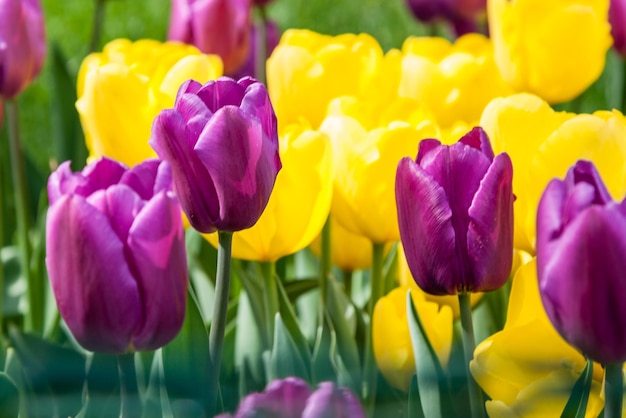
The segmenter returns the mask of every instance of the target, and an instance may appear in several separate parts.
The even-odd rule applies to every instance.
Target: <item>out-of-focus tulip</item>
[[[257,28],[253,25],[251,33],[250,48],[244,64],[231,76],[236,79],[247,76],[258,78],[258,75],[256,70],[257,58],[261,49],[262,41],[259,37]],[[264,52],[268,58],[278,44],[280,35],[278,26],[273,22],[268,20],[265,25],[266,41]]]
[[[304,381],[295,377],[288,377],[281,380],[275,380],[269,383],[263,392],[248,395],[243,399],[234,415],[226,415],[227,417],[242,418],[261,416],[270,416],[280,418],[340,418],[345,417],[364,418],[365,414],[356,396],[347,388],[335,386],[333,382],[321,382],[316,390],[312,391]]]
[[[418,286],[427,293],[438,295],[452,295],[462,292],[477,292],[497,289],[505,283],[511,270],[513,250],[513,204],[512,183],[513,169],[510,158],[504,153],[494,156],[488,137],[481,128],[475,128],[454,144],[447,146],[434,139],[422,140],[416,160],[404,157],[398,165],[396,180],[396,193],[398,220],[401,238],[408,264]]]
[[[150,160],[129,169],[117,162],[105,158],[88,165],[81,173],[72,173],[68,162],[63,163],[49,178],[48,189],[50,204],[46,222],[46,262],[51,283],[60,313],[77,341],[86,349],[99,352],[120,353],[135,350],[153,350],[166,344],[178,334],[184,320],[187,283],[187,269],[184,237],[179,204],[172,191],[171,171],[168,163]]]
[[[408,286],[403,286],[393,290],[377,302],[374,310],[372,328],[373,349],[378,367],[385,378],[391,385],[406,392],[408,391],[411,379],[416,372],[414,357],[410,335],[406,307],[406,301]],[[446,367],[449,357],[452,344],[453,326],[453,316],[451,308],[445,305],[441,306],[434,302],[427,301],[422,291],[416,292],[411,288],[411,293],[414,305],[425,329],[426,334],[441,364]]]
[[[404,42],[402,50],[401,75],[398,93],[400,97],[415,99],[431,110],[438,124],[443,128],[450,128],[456,123],[462,122],[474,126],[478,121],[486,105],[494,98],[509,95],[514,92],[501,77],[496,66],[493,55],[493,44],[489,38],[478,34],[469,34],[459,38],[452,44],[444,38],[424,37],[410,37]]]
[[[232,254],[236,258],[259,261],[274,261],[281,257],[294,253],[307,246],[320,232],[329,214],[333,187],[332,149],[327,136],[320,132],[310,130],[304,126],[292,125],[280,135],[280,157],[283,167],[277,177],[275,186],[266,208],[256,224],[251,228],[237,232],[233,236]],[[213,245],[217,245],[217,233],[207,237]]]
[[[248,228],[256,223],[267,204],[281,165],[279,156],[276,118],[264,85],[251,78],[244,78],[238,81],[225,77],[204,85],[192,80],[185,82],[180,88],[173,108],[161,111],[154,122],[150,143],[161,159],[169,161],[172,167],[175,189],[191,225],[200,232],[227,231],[237,231]]]
[[[491,400],[486,402],[486,408],[490,417],[545,418],[560,416],[571,393],[573,386],[586,365],[584,357],[560,337],[550,322],[543,308],[538,289],[535,259],[519,268],[512,282],[506,325],[503,330],[492,335],[477,346],[470,367],[472,375]],[[603,406],[601,391],[603,372],[601,367],[595,364],[590,396],[585,417],[590,418],[598,416]]]
[[[516,196],[515,207],[515,247],[534,254],[536,229],[536,212],[541,194],[551,179],[564,176],[570,166],[580,159],[593,161],[605,182],[609,191],[614,198],[622,198],[626,193],[626,121],[620,111],[598,111],[593,114],[576,114],[554,111],[546,102],[535,96],[527,94],[518,94],[505,98],[495,99],[485,109],[480,124],[490,137],[495,153],[506,152],[511,158],[515,171],[513,189]]]
[[[614,202],[592,163],[580,160],[569,170],[564,180],[554,179],[547,186],[541,198],[537,213],[537,270],[540,294],[548,316],[559,333],[571,344],[580,350],[586,357],[604,364],[623,362],[626,358],[626,312],[620,311],[626,296],[624,272],[626,265],[626,204]]]
[[[178,41],[193,45],[204,53],[220,55],[224,64],[224,72],[228,75],[232,74],[244,64],[248,53],[251,27],[251,0],[173,0],[169,25],[168,40],[173,41]]]
[[[335,106],[331,104],[333,111],[324,121],[320,129],[330,136],[334,151],[335,181],[333,201],[331,211],[336,220],[349,231],[366,237],[375,243],[385,243],[399,240],[399,234],[394,193],[395,168],[400,160],[404,157],[415,154],[421,139],[438,135],[438,128],[431,122],[425,120],[417,126],[401,120],[394,120],[391,114],[388,121],[383,120],[379,123],[368,120],[367,113],[361,113],[357,107],[345,106]],[[395,104],[388,104],[389,108],[393,108]]]
[[[92,159],[102,156],[107,156],[131,166],[156,155],[148,144],[152,123],[159,111],[173,106],[178,89],[185,80],[194,79],[203,82],[217,78],[222,74],[222,63],[218,56],[203,55],[194,47],[176,43],[161,43],[150,40],[142,40],[133,43],[127,40],[120,39],[111,42],[105,46],[103,52],[91,54],[82,62],[78,77],[78,100],[76,105],[85,135],[86,143]]]
[[[626,2],[623,0],[610,0],[609,13],[609,22],[611,26],[611,35],[613,39],[613,45],[620,55],[625,56],[626,54]]]
[[[418,20],[428,23],[441,19],[450,23],[457,36],[461,36],[468,33],[477,31],[476,20],[484,13],[485,5],[485,0],[407,0],[408,6]]]
[[[335,36],[322,35],[308,30],[291,30],[285,32],[267,63],[267,78],[268,88],[281,126],[286,126],[304,119],[315,129],[319,127],[325,116],[327,107],[332,99],[345,95],[360,97],[372,94],[372,89],[380,86],[373,86],[373,81],[382,64],[383,56],[382,48],[374,38],[366,34],[346,34]]]
[[[41,71],[46,51],[46,42],[43,13],[39,0],[0,0],[0,97],[7,99],[12,99],[25,89]]]
[[[490,35],[494,42],[496,62],[504,79],[515,89],[536,94],[551,103],[565,102],[578,96],[598,78],[604,69],[606,52],[611,46],[610,26],[608,22],[609,0],[490,0],[488,4],[488,18]]]

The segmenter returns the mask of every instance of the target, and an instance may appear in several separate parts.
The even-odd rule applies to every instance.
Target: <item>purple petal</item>
[[[278,144],[277,125],[277,119],[267,91],[263,83],[252,83],[246,87],[246,92],[241,103],[241,108],[244,113],[252,115],[261,121],[265,135],[269,137],[271,141]]]
[[[583,160],[579,160],[568,172],[565,179],[565,184],[570,188],[575,187],[576,184],[584,182],[592,185],[595,191],[593,203],[598,204],[604,204],[612,201],[612,198],[593,163]]]
[[[127,185],[139,195],[144,200],[150,200],[155,193],[154,189],[161,162],[156,159],[149,159],[133,167],[124,173],[118,183]],[[164,179],[160,179],[161,183],[158,187],[163,187],[162,183]]]
[[[287,377],[287,378],[270,382],[263,393],[256,393],[246,396],[240,405],[235,416],[237,418],[246,418],[259,416],[264,413],[269,414],[263,416],[270,416],[280,418],[300,418],[305,407],[306,401],[312,392],[308,386],[303,380],[293,377]]]
[[[220,77],[217,81],[207,83],[196,93],[213,113],[218,111],[222,107],[231,105],[239,107],[244,96],[245,88],[229,77]]]
[[[494,155],[492,147],[488,137],[484,130],[480,127],[475,127],[463,136],[458,142],[462,143],[480,151],[490,160],[488,161],[493,161]]]
[[[175,107],[181,98],[184,94],[195,94],[199,91],[202,86],[202,84],[197,81],[191,79],[184,82],[179,88],[175,101]]]
[[[305,409],[302,414],[302,418],[365,418],[365,414],[356,396],[345,388],[338,388],[331,382],[323,382],[319,384],[318,388],[308,399]]]
[[[50,280],[56,299],[59,311],[78,342],[86,349],[101,352],[122,353],[126,351],[129,345],[131,336],[140,320],[139,299],[137,285],[128,268],[124,255],[124,247],[111,227],[108,219],[100,212],[85,201],[81,196],[62,196],[48,211],[46,223],[46,247],[47,253],[46,262]]]
[[[193,39],[190,22],[191,22],[192,13],[189,0],[173,0],[171,3],[171,10],[168,34],[167,40],[178,41],[185,43],[192,43]]]
[[[473,275],[476,281],[472,291],[488,291],[500,288],[508,278],[511,269],[513,250],[513,204],[512,183],[513,169],[511,161],[507,154],[499,154],[493,161],[481,183],[468,212],[470,220],[467,238],[468,255],[473,268]]]
[[[416,158],[416,162],[421,165],[424,158],[428,156],[435,151],[440,149],[441,143],[438,139],[428,138],[420,141],[418,149],[418,153]]]
[[[91,195],[87,198],[87,202],[98,210],[108,218],[111,226],[121,242],[126,242],[129,230],[137,214],[143,207],[145,203],[132,189],[125,185],[114,185],[105,190],[100,190]]]
[[[185,245],[179,204],[173,195],[161,192],[146,204],[142,211],[136,217],[129,233],[128,242],[129,255],[132,261],[133,271],[137,281],[142,299],[143,321],[133,339],[134,347],[141,350],[153,350],[166,344],[178,334],[184,320],[187,282],[187,270]]]
[[[194,147],[204,127],[212,115],[213,113],[199,97],[195,94],[185,94],[180,97],[176,104],[176,109],[180,112],[184,119],[190,134],[185,138],[187,141],[187,147],[192,148]]]

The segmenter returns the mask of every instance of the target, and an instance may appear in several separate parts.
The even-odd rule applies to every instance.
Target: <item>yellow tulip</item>
[[[326,135],[299,125],[292,125],[282,132],[279,139],[279,149],[282,165],[267,206],[257,223],[251,228],[233,233],[232,257],[256,261],[275,261],[279,258],[296,252],[308,246],[320,232],[329,214],[333,186],[332,148]],[[205,235],[213,245],[217,247],[217,234]]]
[[[599,77],[605,65],[605,55],[612,43],[608,18],[609,0],[489,0],[488,5],[489,32],[495,46],[495,59],[503,78],[517,91],[531,92],[540,96],[551,103],[568,101],[579,95]]]
[[[372,327],[373,350],[378,367],[385,378],[391,385],[406,392],[409,387],[412,375],[416,373],[416,369],[410,336],[406,306],[406,297],[409,287],[400,287],[393,290],[387,295],[379,299],[374,309]],[[412,292],[412,299],[429,340],[441,364],[445,369],[449,358],[452,343],[453,327],[453,318],[452,311],[449,306],[441,306],[425,299],[423,293]]]
[[[413,98],[425,104],[434,114],[437,122],[442,128],[448,128],[459,122],[472,125],[479,119],[483,109],[492,98],[509,95],[514,92],[501,77],[495,64],[491,39],[479,34],[468,34],[461,37],[453,44],[443,38],[431,37],[410,37],[404,42],[402,50],[401,74],[398,93],[402,97]]]
[[[202,83],[220,76],[223,72],[221,59],[215,55],[205,55],[192,46],[176,43],[162,43],[151,40],[141,40],[134,43],[125,39],[118,39],[107,44],[101,53],[94,53],[87,56],[80,67],[77,86],[78,99],[76,105],[85,135],[86,144],[91,158],[107,156],[131,166],[157,155],[148,144],[153,120],[161,109],[172,107],[180,84],[189,79],[194,79]]]
[[[575,114],[555,111],[544,101],[536,96],[528,94],[518,94],[505,98],[495,99],[486,107],[479,124],[484,128],[492,142],[494,153],[508,152],[514,166],[513,191],[516,196],[515,207],[515,247],[534,254],[536,219],[536,211],[540,197],[545,187],[552,178],[565,176],[566,170],[580,158],[594,162],[613,197],[620,200],[626,193],[626,121],[620,111],[599,111],[592,114]]]
[[[584,357],[564,340],[552,326],[543,308],[538,289],[535,259],[519,268],[513,282],[507,316],[507,321],[503,330],[489,337],[476,347],[470,366],[471,372],[477,382],[492,400],[485,404],[490,417],[555,417],[560,415],[571,393],[572,388],[586,365]],[[600,365],[594,365],[593,380],[586,417],[597,417],[603,406],[601,391],[603,373]]]
[[[267,78],[268,90],[280,124],[284,126],[305,119],[315,130],[325,117],[327,104],[334,98],[346,95],[359,97],[367,94],[379,68],[382,64],[383,56],[382,48],[374,38],[366,34],[347,34],[335,36],[322,35],[308,30],[291,30],[285,32],[267,62]]]

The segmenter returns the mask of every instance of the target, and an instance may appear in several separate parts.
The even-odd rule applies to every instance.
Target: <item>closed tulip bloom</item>
[[[533,93],[552,103],[559,103],[573,99],[589,87],[601,74],[605,65],[605,55],[611,44],[610,26],[608,22],[609,0],[493,0],[488,2],[488,13],[489,31],[495,47],[495,59],[502,76],[515,90]]]
[[[205,53],[219,55],[223,60],[225,73],[229,75],[238,70],[244,63],[248,53],[251,24],[251,0],[172,0],[168,40],[173,41],[178,41],[193,45]]]
[[[626,2],[623,0],[610,0],[609,13],[609,22],[611,26],[611,33],[613,40],[613,45],[620,55],[625,56],[626,54]]]
[[[347,417],[354,418],[365,418],[366,416],[358,398],[348,389],[344,387],[338,387],[332,382],[321,382],[316,389],[307,400],[306,405],[300,418],[328,418],[326,417],[339,418]]]
[[[620,311],[626,296],[626,289],[624,276],[626,247],[626,206],[613,200],[592,163],[580,160],[569,170],[564,180],[555,179],[548,184],[541,198],[537,213],[537,271],[541,296],[547,315],[563,338],[589,358],[604,364],[626,361],[626,312]]]
[[[512,183],[513,169],[510,158],[505,153],[494,156],[489,140],[482,129],[475,128],[451,146],[441,145],[439,141],[432,139],[423,140],[420,144],[416,160],[404,157],[398,165],[396,180],[397,212],[401,238],[408,264],[418,286],[428,293],[436,295],[452,295],[462,292],[477,292],[497,289],[505,283],[511,270],[513,250],[513,204]]]
[[[12,99],[25,89],[41,71],[46,51],[46,42],[43,13],[39,0],[0,0],[0,97],[7,99]]]
[[[188,79],[194,79],[204,83],[222,75],[222,62],[217,55],[204,55],[195,47],[177,43],[162,43],[151,40],[129,41],[122,38],[107,44],[101,53],[93,53],[86,57],[79,70],[77,85],[78,100],[76,104],[91,159],[107,156],[131,166],[157,155],[148,144],[152,123],[159,111],[173,106],[179,86]]]
[[[81,173],[72,173],[68,162],[61,164],[48,180],[49,208],[46,221],[46,263],[50,280],[59,311],[76,340],[87,350],[110,353],[122,353],[135,350],[154,350],[166,344],[178,334],[184,320],[187,283],[187,270],[185,244],[179,204],[172,191],[171,171],[168,163],[150,160],[129,169],[119,163],[105,158],[90,164]]]
[[[173,109],[164,109],[155,119],[150,144],[161,158],[171,163],[175,188],[183,209],[191,225],[200,232],[208,233],[216,230],[233,232],[248,228],[256,223],[267,204],[281,165],[278,150],[278,139],[275,115],[264,85],[251,78],[244,78],[238,81],[225,77],[202,85],[190,79],[181,86]]]
[[[232,76],[232,77],[236,79],[247,76],[258,78],[258,75],[256,69],[257,61],[257,57],[261,49],[262,41],[259,36],[257,26],[252,26],[251,33],[250,48],[249,48],[246,60]],[[266,58],[269,56],[278,44],[280,36],[279,28],[273,21],[267,20],[265,23],[266,38],[265,39],[265,52]]]

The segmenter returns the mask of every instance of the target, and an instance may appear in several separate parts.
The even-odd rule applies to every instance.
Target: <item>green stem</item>
[[[372,331],[373,315],[374,309],[377,302],[384,294],[383,266],[384,266],[384,243],[373,243],[373,260],[371,274],[371,294],[368,309],[370,324],[367,328],[365,343],[365,361],[364,365],[365,371],[365,377],[363,391],[363,396],[365,400],[368,411],[370,417],[374,415],[374,410],[377,386],[377,367],[373,351]]]
[[[344,287],[346,295],[351,299],[352,299],[352,284],[354,276],[354,271],[352,270],[343,270],[342,273]]]
[[[270,344],[265,348],[271,349],[274,335],[274,318],[279,309],[278,290],[277,292],[275,269],[275,262],[263,262],[261,264],[265,287],[264,297],[265,299],[265,318],[267,334],[266,339]]]
[[[471,414],[471,418],[483,418],[485,415],[483,398],[482,393],[472,376],[469,369],[470,362],[473,358],[473,354],[475,347],[475,339],[474,335],[472,317],[470,299],[470,293],[461,291],[458,295],[461,316],[462,338],[465,363],[465,370],[467,377]]]
[[[104,20],[105,10],[105,6],[106,0],[95,0],[95,6],[93,16],[93,25],[91,38],[89,46],[89,53],[94,52],[98,50],[100,42]]]
[[[622,418],[622,408],[624,384],[623,379],[623,363],[613,363],[605,365],[605,399],[604,418]]]
[[[320,296],[320,302],[321,304],[319,309],[322,319],[328,293],[328,277],[331,271],[332,265],[331,221],[329,216],[323,227],[321,234],[320,274],[319,278]]]
[[[126,353],[126,354],[117,355],[118,369],[120,381],[121,399],[121,418],[129,418],[140,417],[142,412],[138,393],[137,378],[135,366],[134,353]]]
[[[209,358],[210,370],[209,391],[207,401],[207,406],[209,410],[208,416],[214,416],[216,411],[222,350],[226,324],[226,317],[229,300],[232,238],[232,232],[226,232],[218,231],[218,252],[214,307],[212,321],[209,336]]]
[[[16,215],[18,237],[21,259],[21,266],[23,275],[26,279],[28,290],[29,314],[26,319],[26,327],[28,331],[41,332],[43,324],[43,288],[32,273],[30,266],[31,256],[31,251],[29,239],[29,232],[31,228],[30,208],[28,200],[27,182],[24,167],[24,159],[20,146],[18,109],[16,100],[8,100],[6,104],[6,114],[9,136],[10,157]]]
[[[267,50],[267,31],[266,26],[268,20],[266,10],[264,5],[260,5],[256,7],[258,8],[260,19],[257,26],[257,32],[256,45],[250,46],[256,49],[255,75],[257,80],[266,85],[266,72]]]

